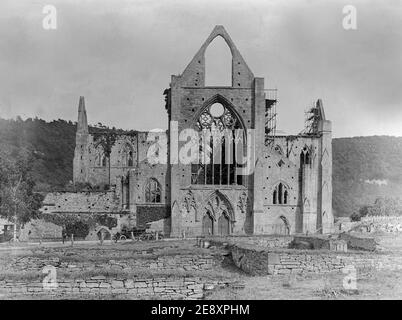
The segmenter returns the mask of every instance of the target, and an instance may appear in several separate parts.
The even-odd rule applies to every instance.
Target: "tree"
[[[35,183],[30,174],[31,168],[32,158],[19,155],[13,160],[8,159],[4,154],[0,158],[0,215],[14,222],[14,242],[17,237],[17,226],[28,222],[30,219],[38,216],[41,203],[43,199],[41,195],[33,192],[33,190]]]
[[[360,217],[364,217],[368,215],[370,211],[371,206],[365,205],[359,208],[359,215]]]
[[[355,212],[351,214],[350,217],[350,218],[352,222],[359,221],[361,220],[361,217],[359,213]]]

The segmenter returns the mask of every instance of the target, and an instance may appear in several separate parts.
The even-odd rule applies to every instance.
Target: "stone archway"
[[[111,232],[107,227],[103,227],[103,226],[99,228],[96,233],[98,240],[102,240],[100,239],[106,240],[110,240],[111,238]]]
[[[214,191],[208,198],[204,207],[204,212],[202,224],[202,235],[217,235],[222,236],[230,235],[233,229],[233,225],[235,222],[234,216],[234,212],[232,206],[226,196],[218,191]]]
[[[218,235],[222,236],[226,236],[230,234],[231,233],[230,222],[229,218],[225,213],[222,213],[218,220]]]
[[[274,233],[278,235],[289,235],[290,233],[290,225],[288,221],[285,216],[281,216],[276,219],[276,222],[274,226]]]
[[[209,211],[205,213],[202,220],[202,235],[208,236],[209,235],[213,235],[214,233],[214,222]]]

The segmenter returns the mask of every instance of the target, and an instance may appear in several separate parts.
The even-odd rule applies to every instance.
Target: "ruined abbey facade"
[[[267,96],[263,78],[255,77],[223,26],[216,26],[181,75],[172,75],[169,89],[164,92],[169,124],[167,132],[159,133],[159,138],[164,135],[167,141],[166,148],[158,148],[157,138],[150,139],[150,133],[134,131],[112,134],[91,133],[88,128],[84,98],[80,97],[74,161],[74,183],[92,185],[92,191],[73,194],[61,193],[48,195],[45,206],[48,212],[117,214],[123,223],[135,226],[159,222],[165,233],[173,237],[177,236],[267,234],[330,233],[333,226],[332,201],[332,169],[331,122],[326,119],[321,99],[312,108],[309,129],[297,135],[279,135],[272,124],[275,100]],[[232,85],[224,87],[205,86],[205,52],[209,44],[219,35],[225,40],[232,54]],[[196,160],[184,161],[181,152],[188,142],[181,134],[189,129],[201,133],[197,147],[199,154]],[[166,163],[151,161],[150,154],[166,159]],[[226,132],[216,140],[208,131]],[[248,159],[248,164],[237,159]],[[239,153],[247,157],[236,157]],[[252,169],[244,170],[247,165]]]

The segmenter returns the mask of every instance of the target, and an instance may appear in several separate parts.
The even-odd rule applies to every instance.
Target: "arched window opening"
[[[228,216],[226,212],[223,212],[219,218],[218,221],[218,234],[222,236],[226,236],[230,234],[231,233],[230,226],[230,221]]]
[[[243,127],[239,118],[229,107],[221,103],[217,102],[205,108],[199,117],[196,123],[196,128],[200,131],[199,152],[199,156],[198,163],[192,163],[192,184],[213,185],[242,185],[245,183],[243,175],[239,174],[241,168],[247,165],[242,163],[237,163],[238,159],[243,159],[246,149],[245,131],[241,130]]]
[[[107,160],[105,155],[103,154],[102,153],[101,160],[101,165],[102,167],[106,167],[107,163],[106,164],[107,161],[105,160]]]
[[[273,194],[273,204],[288,204],[288,202],[289,194],[287,188],[283,183],[279,183],[274,189]]]
[[[106,167],[107,165],[107,158],[104,152],[102,147],[98,147],[96,151],[95,165],[101,167]]]
[[[156,179],[153,178],[149,179],[146,185],[145,192],[145,202],[150,203],[161,203],[161,190],[159,182]]]
[[[310,154],[307,147],[304,147],[300,154],[300,164],[301,166],[305,164],[311,165],[311,161]]]
[[[207,235],[205,236],[213,235],[214,233],[214,226],[213,219],[210,212],[208,210],[203,217],[202,222],[202,235]]]
[[[122,156],[122,165],[125,166],[132,167],[134,164],[134,160],[133,156],[134,154],[132,146],[128,143],[127,142],[121,150]]]
[[[232,86],[232,55],[230,49],[225,41],[220,35],[211,42],[207,49],[205,53],[205,86]]]
[[[133,152],[131,151],[129,151],[127,165],[130,167],[134,166],[133,165]]]

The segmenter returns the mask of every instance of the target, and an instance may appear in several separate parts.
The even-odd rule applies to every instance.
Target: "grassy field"
[[[370,270],[357,272],[356,289],[345,289],[344,284],[346,274],[340,273],[314,274],[299,276],[294,275],[284,276],[277,275],[273,276],[253,277],[242,275],[242,279],[245,286],[241,289],[226,288],[215,292],[207,297],[207,299],[222,299],[226,300],[239,299],[283,300],[290,299],[322,299],[326,300],[331,299],[341,300],[388,299],[402,299],[402,265],[398,270]],[[375,237],[383,250],[396,255],[402,255],[402,234],[380,234],[369,234]]]
[[[278,300],[302,300],[306,299],[341,300],[388,299],[402,299],[402,270],[396,270],[394,271],[379,271],[361,274],[357,275],[356,289],[344,289],[343,284],[345,274],[314,274],[306,276],[296,276],[292,277],[286,276],[276,276],[254,277],[243,278],[245,285],[244,289],[237,289],[229,288],[217,291],[208,296],[207,299],[212,299],[235,300],[239,299]]]

